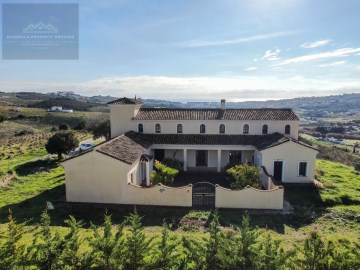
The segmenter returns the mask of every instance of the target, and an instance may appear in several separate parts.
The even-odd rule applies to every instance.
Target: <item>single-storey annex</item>
[[[184,172],[211,172],[215,174],[224,171],[225,166],[234,159],[244,163],[249,163],[262,169],[260,180],[264,190],[249,189],[234,191],[217,186],[214,190],[214,203],[216,207],[281,209],[283,202],[283,189],[280,183],[313,183],[317,150],[298,141],[299,119],[291,109],[226,109],[224,99],[219,109],[144,108],[140,99],[122,98],[109,103],[112,139],[99,145],[84,153],[64,161],[66,184],[66,200],[72,202],[182,206],[192,207],[195,194],[192,185],[174,188],[161,185],[152,185],[150,178],[155,160],[161,160],[172,157],[182,162]]]

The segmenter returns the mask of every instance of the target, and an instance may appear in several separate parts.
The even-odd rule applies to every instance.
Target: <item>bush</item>
[[[58,130],[58,128],[54,126],[55,127],[52,127],[50,131],[53,132],[57,132]]]
[[[7,116],[5,114],[1,113],[0,114],[0,123],[5,121],[6,119],[7,121]]]
[[[360,163],[355,163],[354,165],[354,169],[357,171],[360,171]]]
[[[59,125],[58,129],[61,130],[70,130],[70,128],[68,124],[64,123],[63,123]]]
[[[237,165],[231,168],[226,171],[230,176],[231,182],[231,187],[232,189],[239,190],[245,188],[246,186],[250,186],[255,188],[259,188],[259,181],[260,171],[257,167],[246,164],[242,164],[244,165]]]
[[[165,166],[175,169],[179,171],[182,171],[183,169],[183,162],[177,159],[173,158],[165,158],[162,162]]]
[[[155,161],[155,172],[154,170],[151,174],[151,178],[152,184],[156,184],[160,183],[166,185],[171,184],[175,176],[178,174],[179,170],[172,168],[166,166],[160,162],[156,160]]]

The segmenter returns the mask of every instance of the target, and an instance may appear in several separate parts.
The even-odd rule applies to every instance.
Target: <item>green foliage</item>
[[[226,171],[230,176],[231,182],[231,188],[237,190],[239,190],[245,188],[246,186],[250,186],[255,188],[259,188],[259,181],[260,171],[257,167],[249,165],[250,164],[244,164],[242,165],[237,165],[231,168]]]
[[[3,114],[5,113],[0,113],[0,123],[5,121],[6,119],[7,121],[7,115]]]
[[[134,212],[129,215],[127,222],[130,227],[129,232],[125,237],[124,248],[122,252],[124,260],[124,268],[130,270],[135,270],[144,269],[146,265],[145,258],[146,253],[149,251],[152,240],[146,239],[143,226],[141,221],[143,217],[140,217],[135,208]]]
[[[64,249],[60,257],[62,269],[87,269],[84,267],[86,258],[83,254],[80,253],[80,246],[83,240],[83,239],[80,235],[80,229],[83,225],[82,221],[78,221],[71,215],[68,220],[65,220],[65,222],[70,228],[70,232],[64,237],[65,245]]]
[[[92,251],[93,269],[105,269],[109,270],[118,269],[119,261],[123,261],[121,254],[124,249],[124,242],[122,238],[123,234],[123,223],[118,227],[115,235],[113,234],[112,229],[112,224],[111,215],[105,214],[104,223],[102,228],[99,228],[94,225],[92,225],[93,236],[90,240],[90,246],[92,247]]]
[[[49,139],[45,147],[48,153],[53,154],[58,154],[58,159],[61,160],[62,156],[62,154],[67,154],[72,150],[73,150],[79,145],[79,141],[76,137],[74,132],[68,131],[62,131],[55,134],[51,137]]]
[[[4,240],[2,245],[0,247],[0,269],[7,270],[20,269],[20,266],[25,265],[27,262],[26,256],[27,256],[26,248],[24,244],[20,243],[21,238],[25,232],[25,223],[17,223],[13,217],[11,210],[8,217],[7,230],[0,236]]]
[[[35,238],[29,246],[30,253],[24,244],[25,224],[18,224],[10,213],[6,230],[2,233],[0,251],[0,269],[45,269],[49,270],[76,269],[90,269],[158,270],[264,270],[287,269],[322,270],[357,270],[360,266],[360,244],[346,241],[323,241],[318,233],[314,232],[309,235],[307,239],[296,248],[284,250],[281,241],[276,239],[269,233],[260,235],[258,229],[250,226],[249,216],[245,213],[241,227],[234,230],[225,230],[220,227],[218,212],[215,212],[207,234],[202,240],[183,236],[180,241],[170,234],[168,227],[165,223],[160,236],[155,239],[146,236],[142,225],[141,218],[135,210],[128,218],[129,232],[123,233],[123,225],[116,228],[112,226],[111,216],[106,214],[102,228],[91,225],[92,235],[87,238],[80,236],[80,229],[83,224],[72,217],[64,222],[69,226],[68,234],[51,233],[50,218],[46,211],[42,214],[39,228],[35,234]],[[81,248],[86,245],[86,253]]]
[[[94,140],[95,139],[103,137],[105,137],[106,140],[110,140],[111,139],[111,135],[110,120],[105,120],[107,121],[104,121],[95,126],[92,131],[93,135]]]
[[[174,178],[179,172],[177,169],[171,168],[166,166],[159,161],[155,160],[155,165],[154,163],[155,169],[151,174],[151,178],[152,184],[156,184],[161,183],[165,185],[171,184]]]
[[[63,123],[59,125],[58,129],[61,130],[70,130],[70,126],[66,123]]]
[[[252,265],[252,263],[256,255],[256,251],[254,247],[257,242],[258,236],[259,236],[259,232],[257,229],[253,229],[250,225],[250,219],[249,215],[246,213],[243,215],[241,227],[236,229],[240,235],[236,242],[237,242],[238,252],[238,256],[241,260],[242,268],[245,269],[250,269]]]
[[[39,231],[35,233],[35,237],[31,249],[31,256],[32,260],[38,269],[43,270],[51,270],[60,268],[60,263],[59,259],[65,247],[65,242],[58,232],[55,232],[55,234],[51,233],[50,224],[51,222],[50,217],[47,211],[44,211],[41,216],[41,219]]]
[[[183,169],[183,162],[177,159],[173,158],[164,158],[162,162],[165,166],[175,169],[179,171],[182,171]]]
[[[164,223],[160,238],[157,242],[155,246],[151,249],[150,256],[151,259],[149,263],[148,269],[167,270],[172,270],[179,269],[180,262],[179,257],[180,254],[177,249],[178,244],[173,237],[170,236],[168,225]]]
[[[292,263],[291,258],[293,258],[296,253],[293,249],[286,252],[281,246],[281,240],[274,240],[272,236],[268,233],[260,239],[258,239],[258,244],[253,247],[254,253],[253,267],[257,270],[273,270],[288,269],[287,267],[292,269],[295,268],[289,265]]]

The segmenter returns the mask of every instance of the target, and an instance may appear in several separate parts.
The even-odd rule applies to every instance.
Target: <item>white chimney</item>
[[[225,110],[225,99],[221,99],[221,110]]]

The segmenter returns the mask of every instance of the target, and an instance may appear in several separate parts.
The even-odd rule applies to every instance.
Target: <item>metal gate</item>
[[[216,186],[211,183],[207,182],[198,182],[193,185],[193,190],[192,203],[193,207],[210,208],[214,208],[215,206],[215,187]]]

